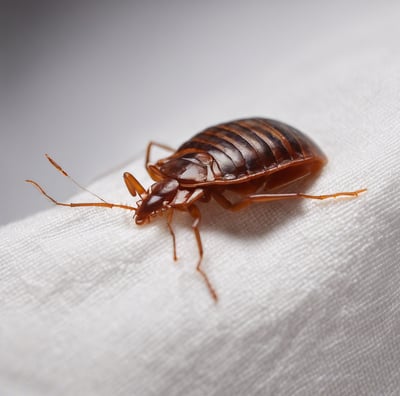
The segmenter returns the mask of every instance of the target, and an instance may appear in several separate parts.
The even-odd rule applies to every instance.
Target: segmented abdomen
[[[298,130],[284,123],[274,120],[262,118],[248,118],[220,124],[203,130],[178,148],[177,154],[181,151],[189,149],[210,154],[214,159],[221,172],[221,177],[225,179],[235,179],[276,168],[288,163],[315,158],[323,159],[324,155],[316,145],[306,136]]]

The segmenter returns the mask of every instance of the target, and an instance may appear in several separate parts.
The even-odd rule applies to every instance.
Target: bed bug
[[[247,118],[219,124],[205,129],[180,146],[176,151],[168,146],[154,142],[149,142],[146,153],[145,166],[154,183],[146,190],[132,174],[125,172],[123,176],[127,188],[132,196],[139,195],[140,199],[136,203],[136,207],[126,205],[110,203],[97,196],[102,202],[78,203],[62,203],[49,196],[39,184],[31,180],[26,181],[33,184],[49,199],[57,205],[73,207],[90,206],[111,208],[115,207],[133,211],[136,224],[141,225],[149,222],[153,217],[165,213],[167,217],[167,225],[173,241],[173,258],[177,260],[175,236],[171,223],[174,209],[188,212],[193,219],[192,226],[197,243],[199,257],[196,269],[202,276],[213,299],[217,301],[217,294],[202,266],[203,248],[199,228],[201,217],[197,202],[207,202],[213,199],[225,209],[236,211],[256,202],[268,202],[289,199],[316,199],[320,200],[344,196],[357,196],[367,189],[321,195],[311,195],[297,192],[293,193],[280,193],[275,190],[294,181],[316,173],[326,164],[327,158],[313,141],[297,129],[282,122],[264,118]],[[169,156],[152,163],[150,158],[153,146],[172,152]],[[46,155],[51,164],[80,187],[52,158]],[[240,197],[234,202],[225,194],[230,191]]]

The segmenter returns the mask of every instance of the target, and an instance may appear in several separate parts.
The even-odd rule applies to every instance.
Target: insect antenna
[[[98,195],[92,192],[85,187],[83,186],[70,176],[58,163],[47,154],[45,154],[45,156],[54,168],[55,167],[61,174],[69,179],[79,188],[85,191],[94,196],[105,203],[107,203],[107,201],[102,198]]]
[[[123,209],[136,211],[136,208],[128,205],[110,203],[108,202],[99,202],[77,203],[66,203],[60,202],[55,199],[48,194],[47,193],[37,182],[27,179],[29,180],[25,180],[26,182],[31,184],[35,186],[45,197],[55,204],[60,206],[79,207],[101,207],[112,208],[114,207]]]
[[[31,184],[35,186],[45,197],[55,204],[60,206],[79,207],[101,207],[112,208],[114,207],[123,209],[136,211],[136,208],[128,205],[118,204],[108,202],[96,194],[90,191],[86,188],[81,185],[75,180],[56,162],[47,154],[44,154],[53,167],[55,167],[60,173],[68,178],[77,186],[81,189],[89,193],[102,201],[103,202],[70,203],[66,203],[60,202],[55,199],[48,194],[38,183],[32,180],[25,180],[26,182]]]

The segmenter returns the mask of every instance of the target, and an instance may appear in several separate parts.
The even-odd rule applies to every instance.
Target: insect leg
[[[239,210],[253,203],[258,202],[268,202],[280,200],[293,199],[315,199],[322,200],[330,198],[335,198],[345,196],[356,197],[361,193],[366,191],[366,189],[355,190],[357,191],[347,192],[340,192],[332,194],[320,195],[312,195],[300,193],[273,194],[258,194],[250,195],[235,203],[228,206],[229,202],[225,197],[218,197],[217,202],[221,203],[223,198],[226,208],[234,211]]]
[[[26,183],[27,182],[34,185],[43,195],[55,204],[60,206],[79,207],[89,207],[87,206],[99,207],[114,208],[112,207],[120,208],[128,210],[136,210],[136,208],[127,205],[115,204],[106,202],[90,203],[65,203],[59,202],[47,194],[45,191],[39,184],[32,180],[26,180]]]
[[[147,169],[150,162],[150,158],[151,152],[153,146],[156,146],[167,151],[175,152],[174,151],[176,150],[166,145],[152,141],[148,144],[146,152],[145,166],[146,168]]]
[[[198,247],[199,255],[199,260],[196,269],[202,276],[208,288],[211,295],[215,302],[219,301],[215,290],[212,285],[207,275],[203,269],[201,265],[203,257],[203,249],[199,229],[199,224],[201,219],[201,215],[199,210],[196,205],[192,205],[187,208],[190,214],[194,220],[192,224],[193,231],[194,231]]]
[[[216,202],[224,208],[229,210],[232,209],[233,203],[232,203],[221,193],[217,193],[213,192],[212,195]]]
[[[124,178],[125,183],[129,191],[132,196],[136,196],[137,192],[142,198],[142,194],[145,193],[145,189],[141,184],[133,175],[128,172],[125,172],[123,176]]]
[[[176,244],[176,239],[175,234],[172,227],[173,210],[172,208],[168,213],[167,220],[167,225],[170,233],[172,237],[173,243],[173,258],[176,262],[177,261]]]

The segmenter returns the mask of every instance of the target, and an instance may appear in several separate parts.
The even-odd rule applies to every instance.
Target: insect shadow
[[[284,226],[295,218],[300,216],[306,212],[303,201],[299,200],[285,200],[283,201],[253,204],[237,212],[225,210],[213,200],[207,204],[207,210],[202,210],[205,205],[199,205],[199,208],[202,212],[203,217],[201,227],[203,231],[208,231],[217,229],[222,233],[226,233],[241,239],[250,239],[259,238],[264,236],[276,229]],[[284,188],[280,188],[279,192],[287,193],[295,191],[308,191],[315,182],[318,177],[313,177],[292,183]],[[315,204],[322,204],[321,200]]]

